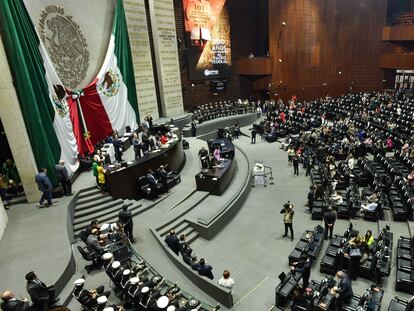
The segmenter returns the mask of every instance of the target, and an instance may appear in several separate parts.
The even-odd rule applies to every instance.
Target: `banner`
[[[231,56],[230,24],[226,4],[226,0],[183,0],[184,16],[185,27],[188,50],[189,78],[193,80],[216,79],[230,76]]]

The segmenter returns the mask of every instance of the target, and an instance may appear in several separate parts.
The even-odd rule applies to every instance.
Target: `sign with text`
[[[192,80],[196,80],[215,79],[230,76],[231,56],[230,25],[226,4],[226,0],[183,0],[185,29],[188,49],[189,77]]]

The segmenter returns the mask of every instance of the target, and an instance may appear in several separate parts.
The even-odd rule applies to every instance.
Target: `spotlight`
[[[340,71],[337,73],[340,75],[343,73]]]
[[[278,59],[279,63],[282,63],[282,59],[280,58]]]
[[[327,86],[327,83],[324,83],[321,85],[326,86]]]
[[[286,26],[287,24],[287,23],[283,21],[282,24],[282,26]]]

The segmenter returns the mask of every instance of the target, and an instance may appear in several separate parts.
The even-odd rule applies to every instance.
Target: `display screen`
[[[231,56],[230,25],[226,4],[226,0],[183,0],[185,29],[188,49],[189,76],[190,80],[196,80],[215,79],[230,76]]]

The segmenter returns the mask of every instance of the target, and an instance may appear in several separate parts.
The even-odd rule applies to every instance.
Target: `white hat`
[[[144,294],[149,292],[149,288],[150,287],[146,286],[141,289],[141,293]]]
[[[125,269],[123,272],[123,274],[124,276],[129,275],[131,271],[129,270],[131,269]]]
[[[176,310],[175,306],[171,305],[169,307],[168,305],[167,311],[175,311]]]
[[[107,301],[107,297],[105,296],[99,296],[97,299],[98,306],[99,305],[101,305],[106,303]]]
[[[120,263],[119,261],[114,261],[112,264],[112,268],[115,269],[119,268],[121,264]]]
[[[114,308],[112,307],[107,307],[102,310],[104,311],[114,311]]]
[[[137,277],[132,277],[130,280],[131,284],[134,285],[138,284],[139,282],[139,278]]]
[[[81,278],[76,280],[75,279],[74,284],[75,286],[79,286],[84,284],[85,283],[85,279]]]
[[[105,260],[109,260],[113,258],[113,254],[111,253],[105,253],[102,255],[102,259]]]
[[[161,296],[157,301],[157,307],[161,309],[166,308],[168,306],[169,302],[169,300],[167,296]]]

